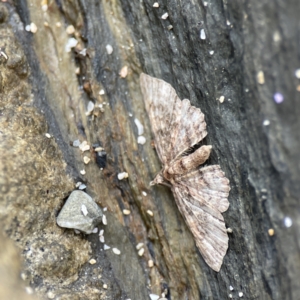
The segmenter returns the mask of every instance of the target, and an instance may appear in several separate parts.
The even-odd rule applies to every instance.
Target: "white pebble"
[[[259,71],[257,74],[257,82],[262,85],[262,84],[266,83],[265,82],[264,72],[263,71]]]
[[[206,35],[204,29],[201,29],[200,34],[200,39],[205,40],[206,39]]]
[[[149,295],[151,299],[152,300],[157,300],[161,297],[155,294],[151,294]]]
[[[130,210],[126,209],[123,209],[123,214],[125,215],[129,215],[131,213]]]
[[[121,251],[120,250],[116,248],[112,248],[112,252],[113,250],[114,254],[119,255],[121,254]]]
[[[92,112],[94,109],[94,105],[95,107],[94,102],[90,101],[88,103],[87,110],[88,112]]]
[[[144,256],[143,255],[145,251],[144,248],[141,248],[138,252],[139,257],[140,256]]]
[[[148,267],[151,268],[155,265],[154,264],[153,260],[148,260]]]
[[[69,38],[67,43],[65,47],[65,51],[67,52],[71,52],[71,49],[75,47],[78,43],[78,42],[75,38],[71,37],[73,38]]]
[[[118,180],[122,180],[126,178],[128,178],[128,173],[127,172],[124,172],[120,173],[116,176],[118,176]]]
[[[210,53],[208,54],[213,55],[214,53],[214,51],[212,50],[208,52]]]
[[[82,204],[81,209],[82,212],[84,216],[87,216],[88,213],[87,208],[84,204]]]
[[[263,122],[263,126],[269,126],[270,125],[270,121],[268,120],[264,120]]]
[[[234,290],[234,288],[230,285],[229,287],[230,291]]]
[[[232,298],[232,294],[229,294],[229,298],[231,299]]]
[[[96,260],[94,259],[90,259],[89,262],[91,265],[92,265],[96,263]]]
[[[225,98],[223,95],[219,98],[219,102],[222,103],[224,102]]]
[[[232,233],[234,231],[230,228],[230,227],[226,229],[228,230],[225,230],[229,233]]]
[[[161,18],[164,20],[168,18],[168,13],[166,13],[162,15]]]
[[[102,234],[99,238],[99,240],[101,243],[105,243],[105,239],[103,235]]]
[[[51,138],[51,135],[48,133],[47,133],[44,135],[48,138]]]
[[[102,218],[102,223],[105,225],[107,225],[107,220],[106,215],[103,215]]]
[[[32,33],[36,33],[37,31],[37,25],[36,27],[35,23],[31,23],[30,26],[30,30]]]
[[[91,159],[89,157],[85,156],[84,155],[83,160],[84,164],[88,164],[89,163]]]
[[[153,216],[153,212],[151,210],[147,210],[147,213],[151,216]]]
[[[136,117],[134,120],[134,121],[138,129],[138,135],[142,135],[144,132],[144,127],[141,123]]]
[[[78,188],[79,190],[83,190],[86,189],[86,185],[84,184],[80,184]]]
[[[79,147],[80,143],[81,142],[77,139],[78,140],[74,140],[73,143],[73,147]]]
[[[25,287],[25,290],[27,294],[33,294],[33,289],[30,287]]]
[[[105,244],[104,245],[104,250],[106,250],[110,249],[110,246],[109,246]]]
[[[104,95],[105,93],[105,92],[102,88],[99,92],[99,95]]]
[[[146,143],[146,138],[143,136],[139,136],[137,140],[137,143],[143,145]]]
[[[103,211],[107,211],[107,207],[105,207],[104,206]]]
[[[102,236],[104,234],[104,230],[102,228],[99,232],[99,236]]]
[[[143,247],[144,243],[139,243],[136,245],[136,249],[139,250]]]
[[[80,174],[85,175],[86,173],[87,172],[83,169],[84,170],[80,170]]]
[[[158,8],[159,7],[159,3],[157,2],[156,1],[153,5],[153,7]]]
[[[284,223],[285,227],[289,228],[290,227],[291,227],[293,223],[291,218],[289,217],[285,217],[284,219]]]
[[[240,298],[243,297],[243,292],[239,292],[239,294],[238,294]]]
[[[295,71],[295,75],[297,79],[300,79],[300,68]]]
[[[92,232],[93,233],[97,233],[98,232],[98,228],[96,227],[95,227]]]
[[[103,288],[106,289],[108,288],[107,284],[103,284]]]
[[[79,149],[83,152],[90,150],[90,145],[88,145],[87,141],[83,141],[79,146]]]
[[[47,294],[47,297],[50,299],[54,299],[55,298],[55,294],[53,292],[49,291]]]
[[[208,2],[203,2],[203,5],[206,6],[208,5]]]
[[[109,44],[107,45],[106,46],[106,50],[108,55],[112,54],[113,50],[113,47]]]
[[[126,78],[128,74],[128,68],[129,67],[125,66],[120,70],[119,74],[121,78]]]
[[[66,32],[66,33],[70,35],[74,33],[75,31],[75,29],[73,25],[69,25],[68,27],[67,25]]]
[[[143,196],[147,196],[147,193],[144,191],[142,191],[142,194]]]

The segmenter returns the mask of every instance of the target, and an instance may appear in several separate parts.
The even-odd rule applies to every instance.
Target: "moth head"
[[[161,173],[158,173],[154,179],[154,180],[150,182],[150,186],[152,186],[158,184],[163,184],[165,181]]]

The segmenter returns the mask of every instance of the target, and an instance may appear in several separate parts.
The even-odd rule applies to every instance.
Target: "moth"
[[[200,109],[191,105],[189,100],[185,99],[181,101],[172,86],[164,81],[142,73],[140,77],[141,89],[154,136],[155,146],[163,168],[149,185],[163,184],[171,188],[178,208],[184,218],[194,237],[196,244],[206,263],[214,270],[219,272],[228,247],[228,236],[225,225],[224,219],[221,213],[225,212],[229,206],[228,197],[230,189],[229,182],[219,165],[198,167],[206,162],[210,155],[213,146],[208,145],[198,146],[200,141],[204,139],[207,134],[204,116]]]

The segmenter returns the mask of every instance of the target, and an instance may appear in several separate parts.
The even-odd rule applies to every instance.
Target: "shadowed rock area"
[[[300,292],[299,219],[300,170],[299,143],[300,84],[299,39],[299,1],[217,2],[164,1],[154,6],[152,1],[79,1],[10,1],[0,3],[0,192],[1,225],[6,246],[12,242],[19,251],[15,256],[23,261],[21,269],[24,286],[12,275],[14,286],[20,287],[20,294],[29,285],[37,298],[44,299],[150,299],[150,293],[170,299],[298,299]],[[152,136],[139,85],[141,71],[172,84],[181,99],[187,98],[205,114],[208,133],[205,143],[213,146],[208,164],[219,164],[231,183],[230,206],[224,216],[226,225],[232,229],[229,239],[229,247],[219,274],[210,269],[203,260],[169,190],[165,187],[150,187],[149,183],[160,169],[160,163],[152,143]],[[64,203],[79,181],[88,186],[85,190],[104,211],[108,223],[97,226],[99,232],[88,235],[57,227],[56,218]],[[145,144],[138,144],[138,130],[135,119],[144,126]],[[84,151],[72,146],[74,140],[86,141],[91,149]],[[13,253],[14,246],[3,247],[5,253]],[[128,178],[118,179],[118,174],[128,172]],[[97,234],[104,229],[102,242]]]

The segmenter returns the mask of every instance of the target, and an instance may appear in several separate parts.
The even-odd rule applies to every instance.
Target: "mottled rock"
[[[64,206],[60,212],[57,218],[57,224],[61,227],[77,229],[86,233],[90,234],[98,223],[102,220],[102,212],[98,205],[94,201],[89,195],[81,191],[76,190],[71,193]]]

